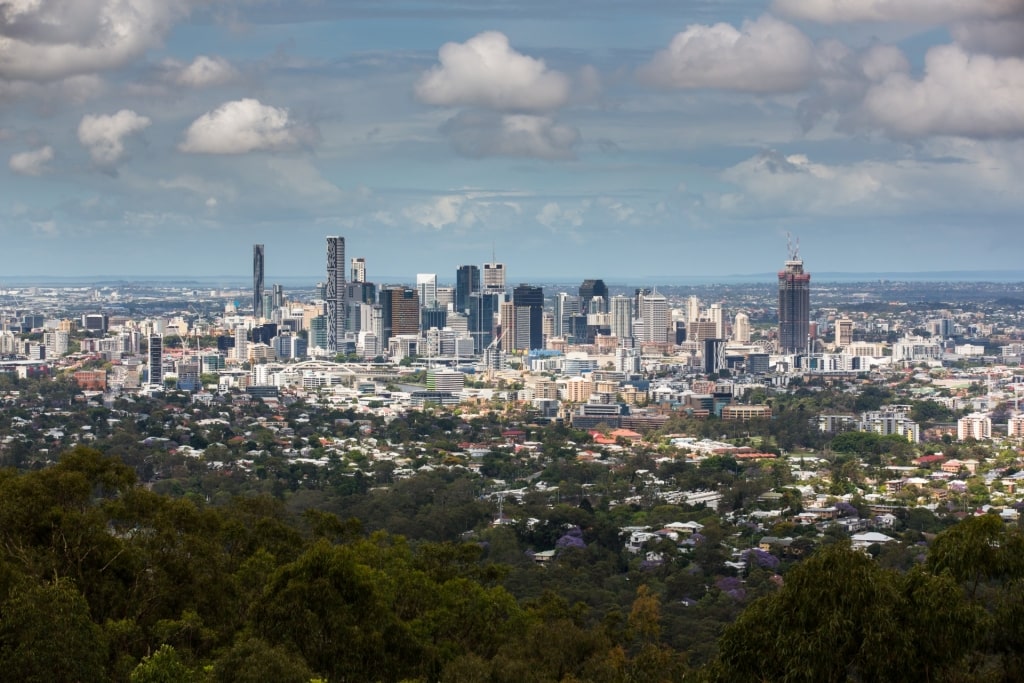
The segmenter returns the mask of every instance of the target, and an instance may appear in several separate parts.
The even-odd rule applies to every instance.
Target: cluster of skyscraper
[[[473,343],[459,346],[459,352],[480,354],[492,346],[507,351],[523,351],[544,348],[546,339],[559,338],[570,344],[592,343],[600,336],[613,336],[621,347],[630,348],[639,343],[678,343],[687,339],[698,342],[723,341],[727,333],[720,304],[703,309],[696,297],[689,297],[682,320],[673,321],[666,296],[648,289],[636,289],[632,296],[612,296],[601,279],[585,279],[575,295],[563,292],[553,298],[553,311],[546,316],[543,288],[522,283],[508,292],[504,264],[462,265],[455,272],[455,287],[439,287],[436,274],[418,273],[415,286],[386,285],[379,288],[368,280],[365,258],[346,259],[344,237],[326,237],[326,280],[318,285],[323,314],[309,320],[309,346],[320,348],[329,355],[355,352],[366,356],[387,353],[394,338],[419,337],[429,330],[449,330]],[[798,249],[791,249],[783,271],[779,271],[779,353],[798,354],[806,351],[809,338],[809,274],[804,272]],[[283,291],[276,284],[269,298],[264,285],[265,245],[253,245],[253,317],[260,326],[269,305],[274,311],[284,305]],[[747,344],[750,339],[750,320],[741,312],[733,325],[733,339]],[[416,353],[415,341],[409,341],[407,352]]]

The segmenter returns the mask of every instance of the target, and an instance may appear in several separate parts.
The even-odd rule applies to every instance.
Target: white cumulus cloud
[[[445,123],[440,130],[448,136],[456,151],[465,156],[476,158],[496,156],[529,157],[552,160],[574,158],[573,150],[580,138],[579,133],[574,127],[558,123],[552,117],[523,114],[497,114],[473,111],[460,113]]]
[[[477,220],[476,214],[467,205],[467,197],[463,195],[446,195],[440,196],[429,202],[417,204],[404,209],[403,214],[407,219],[422,226],[429,227],[439,230],[448,225],[472,226]]]
[[[274,151],[294,148],[312,140],[314,136],[312,130],[293,121],[287,108],[280,108],[266,105],[255,99],[248,98],[222,104],[216,109],[201,116],[190,125],[179,148],[185,152],[215,154],[240,154],[255,151]]]
[[[124,156],[124,142],[125,138],[150,126],[152,120],[129,109],[123,109],[112,115],[85,115],[80,122],[77,133],[79,141],[89,152],[93,162],[99,166],[113,166]]]
[[[475,36],[464,43],[447,43],[439,49],[439,64],[425,73],[415,85],[415,94],[424,103],[441,106],[477,106],[502,111],[542,111],[557,108],[565,104],[570,96],[570,81],[563,73],[548,68],[543,60],[524,55],[512,49],[506,36],[500,32],[488,31]]]
[[[591,203],[587,200],[583,200],[578,206],[570,208],[561,206],[558,202],[546,202],[535,217],[539,223],[552,230],[565,227],[578,228],[584,224],[584,214],[589,208]]]
[[[16,173],[32,176],[38,176],[49,170],[46,165],[48,162],[52,161],[55,155],[52,147],[48,145],[38,149],[14,154],[9,158],[9,168]]]
[[[775,0],[772,5],[773,10],[790,17],[829,24],[851,22],[889,22],[893,21],[935,24],[967,19],[997,19],[1021,13],[1021,0]]]
[[[186,66],[179,65],[174,76],[174,80],[177,84],[190,87],[201,88],[227,84],[237,79],[239,75],[238,71],[225,59],[221,57],[211,57],[204,55],[199,55],[191,63]]]
[[[924,75],[919,81],[904,73],[893,73],[869,90],[864,99],[863,110],[870,122],[896,135],[906,136],[947,135],[974,137],[1011,137],[1024,135],[1024,60],[1017,58],[998,58],[987,55],[970,54],[955,44],[931,48],[926,55]]]
[[[814,73],[814,45],[798,28],[765,14],[755,21],[747,21],[738,29],[728,24],[691,25],[675,36],[667,48],[657,53],[651,61],[639,69],[638,76],[645,82],[662,88],[711,88],[756,93],[791,92],[804,89]]]
[[[160,43],[173,24],[188,13],[191,0],[13,0],[0,4],[0,78],[14,80],[52,80],[119,67]]]

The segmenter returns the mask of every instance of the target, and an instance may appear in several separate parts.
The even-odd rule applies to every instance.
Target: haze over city
[[[380,273],[451,272],[461,263],[508,262],[510,281],[546,277],[712,276],[771,272],[784,257],[787,231],[801,236],[803,254],[818,272],[1003,271],[1019,267],[1021,196],[1014,188],[1024,168],[1024,4],[1008,0],[637,2],[504,2],[310,3],[54,0],[7,6],[0,24],[0,151],[8,162],[0,171],[0,209],[4,262],[0,280],[39,275],[165,274],[169,276],[247,275],[246,244],[266,243],[268,276],[317,278],[323,270],[323,236],[338,233]]]

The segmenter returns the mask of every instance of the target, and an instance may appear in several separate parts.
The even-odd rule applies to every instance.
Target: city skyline
[[[375,274],[452,273],[460,264],[508,263],[508,282],[603,276],[607,281],[768,274],[785,255],[785,233],[799,234],[817,277],[846,272],[1018,271],[1024,197],[1015,191],[1024,163],[1024,4],[992,0],[771,0],[593,3],[582,14],[566,3],[338,2],[300,3],[285,10],[273,3],[79,0],[73,13],[47,1],[13,6],[4,18],[5,59],[0,68],[0,231],[5,257],[0,282],[41,275],[73,277],[152,273],[171,278],[230,275],[246,280],[251,264],[238,245],[267,245],[267,277],[320,279],[324,236],[342,233]]]

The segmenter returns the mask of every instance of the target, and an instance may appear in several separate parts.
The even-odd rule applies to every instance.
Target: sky
[[[278,277],[324,279],[326,235],[345,236],[348,256],[365,256],[370,281],[436,271],[444,283],[462,263],[505,262],[510,283],[543,278],[600,277],[612,281],[774,272],[786,258],[788,234],[811,272],[1024,270],[1024,0],[118,0],[1,0],[0,10],[0,202],[0,279],[33,276],[249,276],[254,242],[266,244],[266,282]]]

